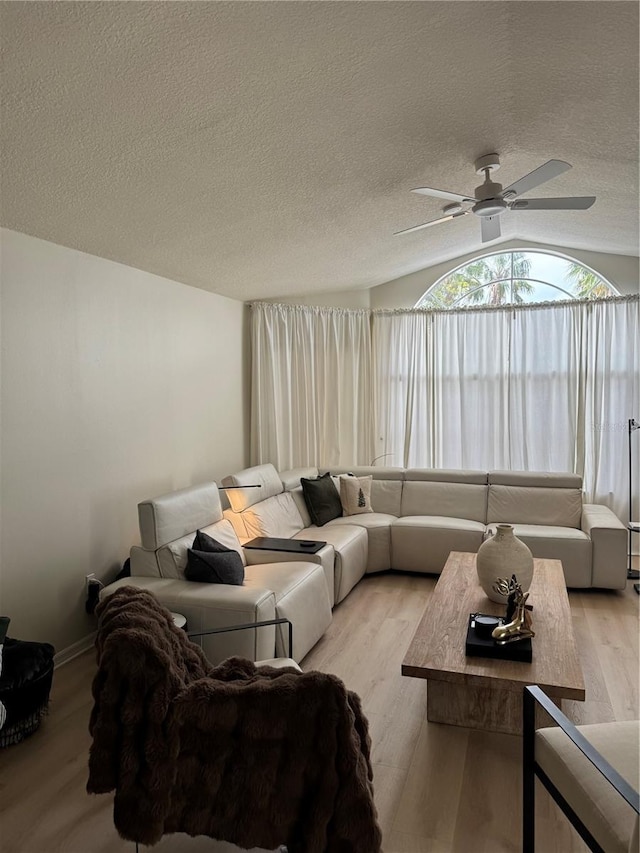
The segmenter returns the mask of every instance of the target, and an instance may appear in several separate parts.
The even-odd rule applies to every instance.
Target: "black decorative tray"
[[[257,537],[245,543],[243,547],[248,549],[280,551],[298,554],[314,554],[321,550],[327,543],[323,541],[265,537]]]
[[[532,659],[532,645],[531,638],[500,645],[492,638],[484,638],[477,635],[475,629],[475,618],[477,614],[470,614],[465,646],[465,656],[474,656],[508,660],[526,662],[530,663]],[[504,624],[504,618],[499,618],[500,624]]]

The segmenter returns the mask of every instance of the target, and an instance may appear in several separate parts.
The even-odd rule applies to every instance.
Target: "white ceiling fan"
[[[503,189],[502,185],[491,180],[491,173],[500,169],[500,161],[498,155],[494,153],[479,158],[474,165],[477,175],[484,175],[484,182],[475,189],[475,196],[468,196],[426,187],[415,188],[411,192],[447,200],[452,202],[443,208],[443,217],[397,232],[394,236],[406,234],[463,216],[473,213],[481,218],[482,243],[496,239],[501,235],[500,216],[507,211],[548,210],[585,210],[592,206],[596,199],[594,196],[580,197],[520,199],[521,195],[572,168],[570,164],[559,160],[550,160],[523,177]]]

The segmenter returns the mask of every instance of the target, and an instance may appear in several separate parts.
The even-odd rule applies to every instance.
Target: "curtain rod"
[[[494,305],[477,305],[448,309],[440,307],[377,308],[349,308],[286,303],[275,303],[263,301],[254,301],[245,303],[249,308],[260,307],[267,307],[275,309],[284,309],[290,312],[328,313],[375,316],[411,314],[421,314],[425,315],[475,313],[505,311],[531,311],[554,307],[579,306],[584,305],[591,306],[603,304],[615,304],[640,301],[640,294],[628,294],[597,299],[578,299],[556,300],[535,303]]]

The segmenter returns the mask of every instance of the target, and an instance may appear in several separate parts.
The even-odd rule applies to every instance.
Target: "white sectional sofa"
[[[312,479],[322,473],[316,467],[279,472],[270,464],[245,469],[224,479],[231,507],[223,512],[216,483],[207,483],[139,503],[141,545],[131,547],[131,575],[105,588],[105,595],[126,584],[151,590],[165,606],[186,616],[191,632],[284,618],[293,623],[293,658],[299,662],[328,629],[333,607],[344,599],[365,573],[393,570],[439,574],[451,550],[475,552],[498,523],[510,523],[535,556],[561,559],[567,586],[623,589],[626,583],[627,530],[607,507],[582,503],[581,479],[578,475],[523,472],[494,472],[387,468],[331,469],[332,476],[350,472],[359,477],[371,475],[371,512],[335,518],[320,528],[312,524],[302,492],[301,477]],[[188,551],[198,529],[240,554],[246,572],[243,586],[191,582],[184,577]],[[214,664],[234,653],[256,661],[286,655],[286,631],[271,626],[253,630],[203,637],[203,649]],[[279,550],[253,550],[242,546],[255,537],[313,540],[327,543],[316,553],[294,554]]]
[[[623,589],[626,583],[627,529],[606,506],[583,504],[581,476],[570,473],[553,473],[362,467],[356,468],[332,468],[330,474],[372,475],[371,504],[374,512],[336,518],[321,527],[312,526],[300,485],[301,476],[312,479],[328,469],[306,468],[277,473],[273,465],[260,465],[225,478],[225,485],[244,486],[261,482],[262,489],[229,492],[231,509],[224,512],[243,543],[256,536],[310,538],[330,542],[336,550],[336,604],[346,594],[363,574],[390,569],[426,573],[440,573],[451,550],[476,552],[486,537],[493,535],[496,523],[512,523],[516,535],[528,545],[535,557],[561,559],[568,587]],[[367,531],[367,548],[363,567],[361,551],[356,555],[349,551],[348,531],[356,528]]]

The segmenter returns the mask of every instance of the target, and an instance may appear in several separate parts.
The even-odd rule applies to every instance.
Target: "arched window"
[[[439,308],[451,309],[479,305],[495,305],[535,303],[571,299],[594,299],[618,295],[617,290],[599,274],[573,259],[551,253],[538,251],[508,251],[480,257],[459,267],[440,279],[420,298],[415,307]]]

